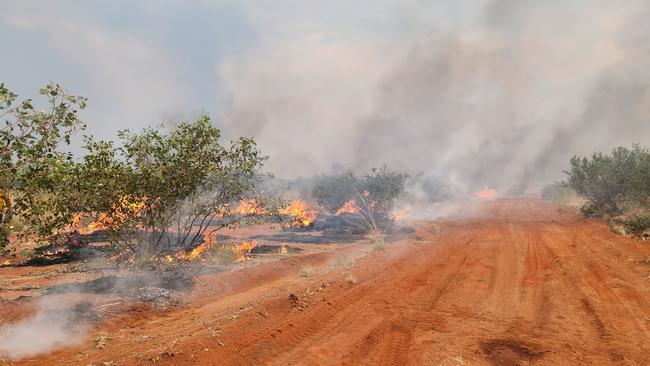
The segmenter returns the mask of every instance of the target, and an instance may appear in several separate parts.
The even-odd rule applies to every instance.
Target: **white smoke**
[[[650,143],[650,74],[646,66],[650,60],[650,38],[642,22],[650,12],[646,1],[610,2],[605,0],[549,2],[491,0],[453,25],[440,29],[432,21],[426,34],[416,32],[353,36],[335,32],[262,42],[256,52],[232,60],[219,69],[231,90],[231,106],[225,117],[225,129],[229,134],[255,135],[263,150],[270,155],[269,168],[287,177],[329,171],[334,164],[362,169],[382,165],[445,178],[451,184],[471,192],[488,184],[504,191],[526,191],[561,177],[570,156],[637,142]],[[395,23],[411,21],[413,11],[394,11]]]

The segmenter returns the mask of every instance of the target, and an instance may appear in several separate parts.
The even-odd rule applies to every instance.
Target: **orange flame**
[[[244,215],[249,215],[262,214],[266,211],[262,208],[261,208],[257,201],[253,199],[247,200],[242,200],[236,210],[239,214]]]
[[[81,222],[81,217],[79,214],[75,214],[72,218],[70,226],[72,229],[82,234],[89,234],[99,230],[106,230],[112,227],[118,227],[128,221],[130,217],[141,215],[145,207],[148,196],[136,197],[122,196],[120,199],[119,204],[116,206],[112,216],[104,212],[99,212],[95,220],[84,226]]]
[[[397,221],[403,219],[408,216],[408,215],[410,211],[408,208],[402,208],[392,214],[391,216],[394,221]]]
[[[280,214],[287,215],[294,221],[298,222],[300,226],[305,227],[310,225],[317,218],[318,211],[309,207],[307,203],[299,199],[294,201],[288,206],[279,210]]]
[[[496,191],[488,186],[484,186],[484,189],[481,191],[476,193],[476,194],[479,198],[486,199],[492,199],[496,195]]]
[[[198,259],[203,253],[214,245],[214,237],[211,235],[205,235],[204,242],[200,244],[193,249],[189,253],[181,252],[177,253],[176,256],[177,259],[180,259],[193,261]]]
[[[254,240],[250,242],[243,242],[240,244],[233,247],[233,250],[237,257],[235,262],[241,262],[245,260],[246,260],[245,254],[249,253],[258,245],[256,241]]]
[[[2,262],[2,265],[10,265],[12,263],[11,260],[4,260],[6,261]]]
[[[281,255],[287,255],[288,253],[288,249],[287,251],[286,244],[284,243],[282,243],[281,247],[278,252]]]
[[[337,216],[346,213],[357,213],[360,211],[359,210],[354,199],[350,199],[352,200],[347,201],[342,207],[337,210],[336,214]]]

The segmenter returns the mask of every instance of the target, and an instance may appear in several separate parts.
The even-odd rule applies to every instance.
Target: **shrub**
[[[379,169],[373,169],[367,174],[360,176],[351,171],[336,175],[318,177],[312,192],[315,200],[331,213],[335,213],[345,205],[353,202],[358,215],[361,217],[363,225],[368,231],[379,231],[389,229],[393,222],[390,216],[390,211],[393,207],[396,199],[403,193],[408,175],[404,173],[390,170],[386,166]]]
[[[76,166],[74,183],[68,197],[76,212],[92,216],[108,228],[112,243],[132,250],[142,256],[147,256],[164,249],[180,248],[188,250],[201,242],[206,235],[222,227],[236,225],[242,217],[234,208],[251,192],[259,178],[258,171],[264,160],[252,139],[241,138],[226,148],[219,143],[220,131],[212,125],[207,115],[193,122],[184,122],[167,132],[151,127],[138,134],[127,131],[120,132],[121,146],[117,149],[112,142],[87,140],[84,161]]]
[[[631,149],[621,147],[614,149],[611,154],[595,153],[588,157],[574,157],[570,160],[571,168],[564,172],[568,175],[567,184],[587,200],[583,210],[586,214],[615,216],[621,214],[627,201],[635,201],[647,204],[650,197],[650,152],[646,149],[636,145]]]

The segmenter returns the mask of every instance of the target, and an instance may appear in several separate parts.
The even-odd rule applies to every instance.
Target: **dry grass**
[[[304,266],[300,269],[300,276],[307,278],[310,278],[314,276],[315,272],[314,268],[308,265]]]

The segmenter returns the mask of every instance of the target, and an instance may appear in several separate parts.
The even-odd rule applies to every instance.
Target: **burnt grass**
[[[113,275],[105,276],[95,279],[82,282],[60,284],[52,286],[47,289],[47,294],[77,293],[92,294],[107,294],[111,293],[124,294],[128,294],[144,287],[154,287],[178,291],[190,291],[194,286],[193,274],[182,271],[175,271],[163,274],[144,274],[132,275],[128,277],[117,276]]]

